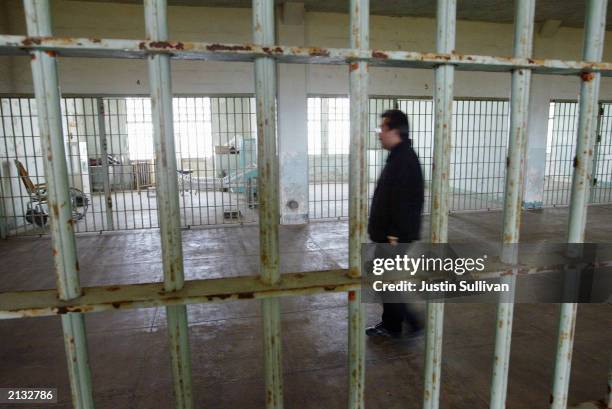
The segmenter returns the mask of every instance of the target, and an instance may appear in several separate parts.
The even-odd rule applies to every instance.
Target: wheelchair
[[[29,200],[26,212],[24,216],[26,221],[39,227],[44,227],[48,223],[49,215],[47,196],[47,184],[34,184],[24,166],[19,160],[15,160],[15,164],[17,168],[19,176],[23,183],[29,196]],[[85,193],[76,188],[70,187],[70,201],[72,212],[72,221],[78,221],[84,218],[88,209],[90,200]]]

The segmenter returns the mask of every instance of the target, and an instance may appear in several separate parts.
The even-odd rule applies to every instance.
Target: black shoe
[[[401,331],[391,331],[386,328],[382,322],[381,322],[376,325],[372,327],[366,328],[366,335],[373,337],[392,338],[396,339],[401,338],[402,334]]]

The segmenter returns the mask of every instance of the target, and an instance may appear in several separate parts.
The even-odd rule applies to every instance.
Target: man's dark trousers
[[[417,315],[409,309],[406,303],[392,302],[386,302],[388,297],[382,294],[383,308],[382,321],[385,328],[390,331],[395,332],[402,332],[402,324],[405,320],[413,332],[422,330],[422,324]],[[395,258],[396,255],[404,252],[408,245],[407,243],[401,243],[394,247],[389,244],[379,243],[382,245],[377,245],[375,252],[375,258]]]

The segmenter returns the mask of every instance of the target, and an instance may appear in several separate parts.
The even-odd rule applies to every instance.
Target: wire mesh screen
[[[573,171],[573,160],[575,156],[575,149],[578,121],[578,104],[574,102],[557,102],[550,102],[546,155],[545,177],[543,202],[545,206],[565,206],[569,204]]]
[[[460,100],[454,102],[453,117],[453,132],[450,175],[450,199],[449,208],[453,211],[484,210],[502,209],[503,205],[508,137],[509,133],[509,106],[507,101],[485,100]]]
[[[599,136],[595,148],[595,157],[593,186],[591,192],[591,203],[598,204],[612,203],[612,103],[601,103],[600,115]]]
[[[340,97],[313,97],[308,99],[308,129],[309,185],[309,218],[314,219],[337,218],[348,217],[348,163],[350,119],[348,98]]]
[[[450,180],[450,208],[453,211],[502,209],[509,119],[509,106],[507,101],[487,100],[459,100],[454,102],[453,129]],[[348,140],[329,134],[336,131],[340,135],[348,135],[349,125],[348,98],[328,97],[309,97],[308,103],[310,219],[319,219],[348,217],[348,166],[347,153],[328,148],[329,141],[341,140],[348,149]],[[367,143],[368,194],[371,199],[376,181],[386,161],[387,153],[380,145],[375,130],[380,123],[382,113],[389,109],[400,109],[408,115],[412,141],[422,166],[425,183],[425,212],[429,212],[433,147],[433,102],[427,99],[407,98],[386,98],[376,97],[369,100],[369,137]]]
[[[574,158],[576,154],[576,141],[578,125],[579,104],[574,101],[554,101],[550,103],[547,142],[544,193],[544,206],[566,206],[570,204]],[[612,203],[612,103],[599,103],[597,134],[593,157],[593,174],[591,190],[589,199],[591,204],[603,204]]]
[[[156,192],[155,155],[150,99],[141,97],[99,98],[74,97],[63,98],[61,104],[67,166],[69,177],[75,232],[158,228]],[[256,130],[254,98],[247,97],[178,97],[173,99],[175,140],[177,159],[177,175],[182,227],[229,223],[257,222],[257,169]],[[0,225],[3,235],[45,234],[49,231],[41,143],[37,126],[36,103],[33,98],[2,98],[0,109],[2,120],[0,139],[1,177]]]
[[[1,98],[0,103],[0,111],[2,122],[0,129],[0,154],[2,159],[0,171],[1,205],[0,209],[2,218],[3,234],[24,234],[33,230],[40,230],[48,220],[48,213],[45,213],[44,192],[45,186],[42,151],[39,134],[36,109],[36,104],[33,98]]]

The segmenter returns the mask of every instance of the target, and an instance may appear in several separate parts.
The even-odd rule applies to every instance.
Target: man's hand
[[[398,237],[392,236],[387,236],[387,238],[389,242],[392,246],[396,246],[398,243]]]

